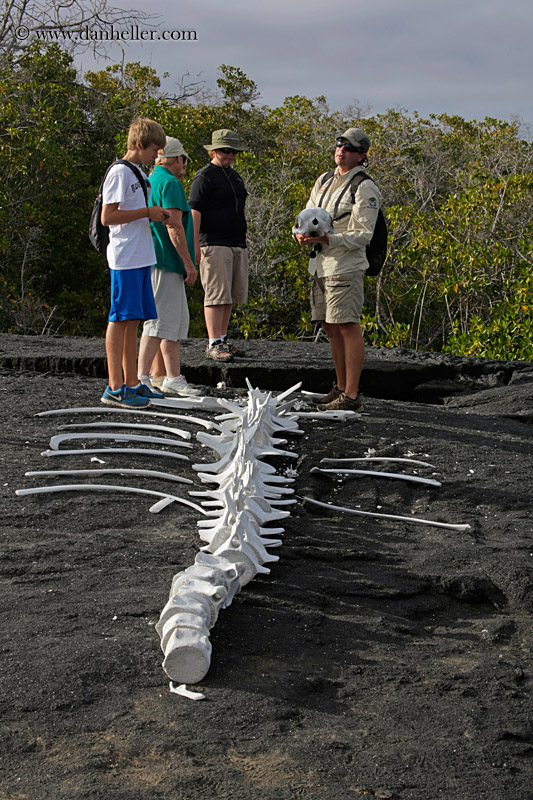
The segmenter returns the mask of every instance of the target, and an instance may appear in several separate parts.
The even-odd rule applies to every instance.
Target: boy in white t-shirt
[[[160,222],[168,219],[168,213],[161,206],[148,206],[150,186],[139,167],[149,165],[166,143],[164,131],[158,123],[146,118],[139,118],[131,124],[124,160],[131,162],[136,171],[119,162],[110,169],[104,183],[101,223],[109,226],[110,234],[107,256],[111,278],[111,307],[106,335],[106,348],[109,382],[101,399],[104,404],[142,409],[150,404],[150,398],[164,396],[137,380],[137,331],[140,320],[152,319],[157,316],[151,283],[151,266],[157,262],[150,229],[150,220]]]

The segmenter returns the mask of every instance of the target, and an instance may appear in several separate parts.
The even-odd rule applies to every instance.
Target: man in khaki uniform
[[[359,321],[364,299],[364,278],[367,267],[366,248],[372,237],[381,201],[380,192],[372,180],[363,180],[357,188],[353,203],[350,182],[356,174],[362,171],[370,144],[368,136],[360,129],[350,128],[336,139],[335,160],[336,168],[331,178],[325,173],[316,180],[306,208],[321,206],[333,217],[334,232],[319,237],[297,236],[298,242],[303,245],[321,243],[322,250],[309,260],[309,270],[312,276],[311,305],[313,321],[320,321],[330,342],[336,374],[336,382],[330,392],[318,400],[321,410],[361,410],[362,402],[358,395],[359,380],[364,360],[364,343]]]

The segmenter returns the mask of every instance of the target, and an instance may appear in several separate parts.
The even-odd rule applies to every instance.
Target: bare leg
[[[322,326],[330,342],[333,360],[336,373],[336,385],[341,391],[345,391],[346,381],[346,367],[344,345],[344,341],[339,329],[339,325],[322,322]]]
[[[359,323],[347,323],[339,326],[344,340],[346,375],[345,394],[354,400],[358,394],[360,378],[363,366],[365,352],[364,341]]]
[[[107,327],[105,340],[106,348],[107,364],[109,380],[109,386],[112,391],[118,391],[124,383],[122,361],[123,361],[124,339],[126,327],[126,321],[121,321],[115,322],[109,321]]]
[[[106,350],[109,379],[109,385],[112,391],[116,391],[121,388],[123,384],[134,387],[137,383],[136,373],[137,351],[137,331],[140,320],[124,320],[126,321],[109,322],[106,334]]]
[[[124,376],[124,383],[130,387],[134,387],[138,384],[137,375],[137,332],[140,320],[126,320],[125,325],[124,342],[122,360],[122,365]]]
[[[223,305],[204,306],[204,310],[205,320],[209,339],[217,339],[226,334],[232,310],[232,304],[221,304]]]
[[[160,349],[164,362],[165,374],[170,378],[180,376],[180,341],[162,340]]]
[[[360,377],[364,361],[364,341],[359,323],[328,324],[323,322],[322,325],[330,341],[337,379],[337,387],[344,391],[347,396],[353,399],[357,398]]]
[[[162,340],[158,337],[142,335],[140,341],[138,365],[138,375],[139,377],[151,374],[152,363],[159,349]]]
[[[164,361],[160,346],[157,352],[155,357],[152,363],[151,369],[149,374],[155,378],[162,378],[166,376],[166,370]]]

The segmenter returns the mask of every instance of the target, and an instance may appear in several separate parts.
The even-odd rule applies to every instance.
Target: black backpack
[[[102,205],[103,207],[102,196],[104,183],[111,168],[117,164],[125,164],[133,171],[139,180],[143,189],[146,204],[148,207],[148,196],[146,188],[146,182],[140,170],[133,164],[129,161],[124,159],[117,159],[106,171],[94,203],[90,219],[89,232],[89,239],[97,251],[105,255],[109,241],[109,227],[102,224],[101,219]]]
[[[387,225],[385,217],[381,209],[379,209],[372,238],[366,249],[366,257],[369,265],[366,271],[366,275],[373,276],[378,275],[385,262],[387,254],[388,236]],[[366,180],[371,180],[370,176],[364,172],[359,172],[349,181],[337,199],[332,217],[334,222],[344,217],[348,213],[337,216],[338,208],[341,200],[348,188],[351,190],[352,204],[355,202],[355,194],[359,185]],[[333,181],[334,173],[332,170],[324,175],[321,182],[322,187],[328,180]],[[323,199],[327,191],[328,186],[321,195],[318,205],[320,207]]]

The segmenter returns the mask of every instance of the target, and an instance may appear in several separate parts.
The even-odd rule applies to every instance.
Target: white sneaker
[[[160,389],[163,383],[165,378],[163,377],[154,377],[150,376],[151,383],[154,388]]]
[[[178,375],[180,376],[169,378],[170,377],[165,377],[161,385],[161,390],[165,395],[176,396],[197,396],[202,394],[202,392],[199,388],[189,385],[184,375]]]

